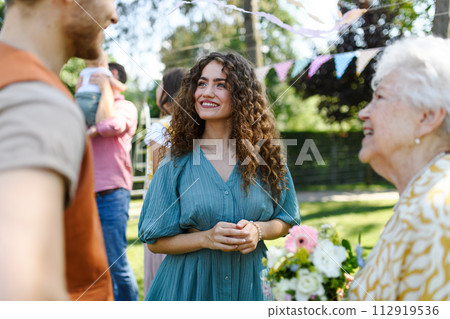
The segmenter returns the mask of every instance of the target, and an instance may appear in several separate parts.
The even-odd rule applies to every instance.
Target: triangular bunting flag
[[[341,19],[341,20],[335,25],[341,29],[345,28],[347,26],[352,24],[358,20],[361,16],[367,12],[367,9],[354,9],[345,13]]]
[[[272,67],[271,65],[267,66],[266,66],[255,68],[255,73],[258,80],[262,83],[264,83],[265,78],[268,72]]]
[[[372,49],[368,49],[360,51],[356,63],[356,64],[357,69],[356,72],[359,77],[360,75],[372,59],[380,52],[381,48],[376,48]]]
[[[295,62],[291,76],[293,78],[297,76],[301,71],[303,71],[305,67],[309,64],[310,60],[311,59],[305,58],[304,59],[296,60],[295,61]]]
[[[330,55],[321,55],[314,59],[314,60],[311,64],[309,69],[308,76],[310,78],[314,75],[321,66],[332,58],[332,56]]]
[[[342,53],[334,55],[336,72],[337,79],[340,79],[344,73],[348,66],[355,56],[355,52],[345,52],[347,53]]]
[[[284,82],[287,76],[289,70],[294,62],[293,60],[287,60],[289,61],[282,62],[274,65],[274,68],[281,82]]]

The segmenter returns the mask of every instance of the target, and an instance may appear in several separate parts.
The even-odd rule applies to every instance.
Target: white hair
[[[440,107],[444,107],[446,111],[446,117],[441,127],[446,134],[450,134],[450,40],[439,38],[432,36],[403,39],[386,48],[380,60],[377,64],[377,70],[372,82],[372,86],[375,90],[384,77],[393,72],[399,75],[400,80],[396,84],[397,93],[400,99],[411,104],[412,106],[424,109],[436,109]]]

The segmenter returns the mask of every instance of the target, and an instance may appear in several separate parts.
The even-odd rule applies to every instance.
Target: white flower
[[[279,248],[274,246],[270,246],[266,254],[267,254],[267,267],[270,268],[274,267],[278,260],[286,255],[287,251],[285,248]]]
[[[272,294],[275,300],[282,301],[286,300],[285,299],[286,291],[289,290],[295,290],[296,288],[296,280],[297,279],[294,278],[290,279],[281,279],[279,282],[275,283],[274,287],[272,287]]]
[[[342,262],[346,260],[347,256],[347,252],[345,248],[341,246],[335,246],[330,240],[326,239],[320,241],[314,252],[312,256],[312,261],[316,268],[327,276],[331,278],[335,278],[340,276],[340,270]]]
[[[322,276],[317,272],[311,272],[306,269],[300,269],[297,273],[296,293],[295,297],[297,301],[307,301],[311,295],[316,295],[321,296],[325,294],[325,291],[322,285]]]

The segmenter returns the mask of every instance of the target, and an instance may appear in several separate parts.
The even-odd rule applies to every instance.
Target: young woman
[[[266,248],[262,240],[273,239],[286,235],[291,225],[299,223],[300,216],[293,183],[282,156],[279,143],[271,143],[280,136],[275,128],[273,116],[268,109],[262,87],[256,78],[253,68],[249,62],[237,54],[212,53],[202,59],[192,68],[184,79],[174,107],[172,124],[170,131],[172,145],[155,175],[144,203],[139,224],[139,237],[153,252],[167,254],[156,275],[145,300],[264,300],[260,276],[263,266],[261,260],[265,255]]]

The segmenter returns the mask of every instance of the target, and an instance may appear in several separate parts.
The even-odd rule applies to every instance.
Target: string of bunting
[[[308,76],[310,79],[318,71],[323,64],[334,58],[335,64],[336,76],[339,80],[342,77],[352,60],[357,56],[356,67],[356,72],[359,77],[371,60],[385,48],[374,48],[370,49],[335,54],[320,55],[313,59],[306,58],[295,60],[289,60],[272,65],[260,67],[255,69],[258,79],[263,81],[270,69],[274,68],[278,77],[281,82],[285,81],[293,64],[291,78],[295,77],[299,74],[309,65]],[[309,29],[300,27],[294,27],[283,23],[280,19],[273,15],[261,11],[255,12],[245,10],[241,8],[214,0],[193,0],[189,1],[178,1],[174,9],[170,11],[169,15],[182,6],[186,4],[206,3],[260,17],[264,18],[277,25],[293,33],[308,37],[322,37],[332,32],[339,31],[352,24],[360,18],[366,11],[376,10],[387,6],[382,6],[369,9],[353,9],[344,14],[336,23],[334,27],[328,30]],[[291,3],[306,11],[305,6],[300,2],[296,0],[287,0]],[[319,22],[323,22],[317,17],[307,12],[310,17]],[[392,6],[401,4],[411,1],[407,0],[402,2],[387,5]]]
[[[323,64],[334,58],[336,74],[337,79],[341,78],[345,72],[352,60],[356,57],[356,73],[359,77],[369,63],[378,53],[385,48],[372,48],[370,49],[360,50],[349,52],[334,54],[319,55],[313,59],[307,58],[293,60],[289,60],[275,64],[256,68],[255,73],[260,81],[264,81],[265,78],[270,69],[274,68],[278,77],[281,82],[285,81],[292,66],[293,67],[289,77],[294,78],[300,74],[309,64],[308,77],[309,78],[313,77]]]
[[[310,38],[321,38],[333,32],[337,32],[352,24],[362,16],[367,10],[363,9],[353,9],[344,14],[340,19],[331,29],[325,30],[311,29],[300,27],[294,27],[283,22],[277,17],[271,14],[261,11],[254,12],[245,10],[234,5],[230,5],[214,0],[194,0],[190,1],[179,1],[176,5],[174,9],[170,11],[168,16],[185,4],[205,3],[217,5],[217,6],[240,12],[257,16],[266,19],[282,28],[287,30],[295,34],[298,34]],[[313,16],[316,21],[317,17]],[[306,13],[310,16],[312,14]]]

